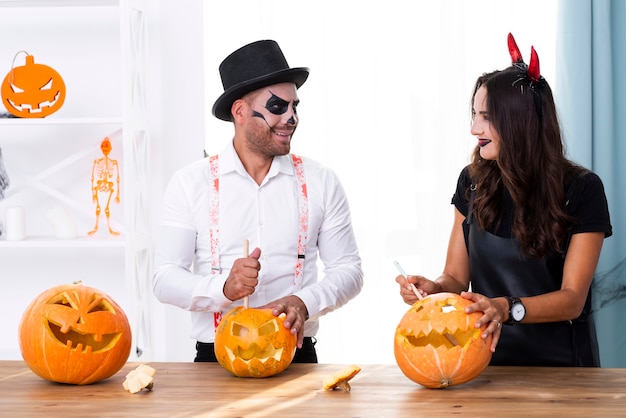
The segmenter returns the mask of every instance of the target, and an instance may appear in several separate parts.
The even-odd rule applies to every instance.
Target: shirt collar
[[[248,175],[234,147],[233,141],[231,140],[226,148],[221,153],[219,159],[219,167],[220,175],[232,172],[236,172],[246,178]],[[280,173],[294,176],[293,166],[290,154],[286,155],[278,156],[274,157],[273,161],[267,176],[265,177],[268,179],[274,177]]]

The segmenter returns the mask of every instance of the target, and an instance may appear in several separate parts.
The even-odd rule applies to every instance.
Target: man
[[[247,301],[250,307],[272,308],[274,315],[286,314],[284,326],[297,335],[298,345],[293,362],[317,362],[314,337],[319,327],[319,317],[345,304],[360,292],[363,282],[361,262],[354,236],[348,203],[341,184],[333,172],[316,162],[290,153],[291,140],[298,124],[297,106],[299,102],[297,90],[308,78],[309,68],[290,68],[278,44],[270,40],[263,40],[246,45],[229,55],[219,67],[224,92],[213,105],[213,115],[222,120],[233,122],[235,132],[233,140],[219,155],[206,158],[179,170],[172,178],[165,193],[157,249],[153,291],[159,300],[191,311],[192,337],[197,340],[195,361],[216,361],[213,349],[215,330],[223,313]],[[318,256],[324,265],[325,276],[318,281],[317,264]],[[244,241],[249,241],[252,252],[244,255]]]

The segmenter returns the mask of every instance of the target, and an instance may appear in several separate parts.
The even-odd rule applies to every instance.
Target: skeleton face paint
[[[246,130],[249,146],[253,149],[267,156],[283,155],[288,153],[290,149],[290,142],[298,123],[298,118],[296,110],[299,101],[294,83],[281,83],[272,86],[252,96],[249,101],[252,119]],[[257,123],[253,123],[254,119],[260,119],[264,122],[262,126]]]

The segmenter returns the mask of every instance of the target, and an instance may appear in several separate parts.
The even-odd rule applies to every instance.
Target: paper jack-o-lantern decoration
[[[405,314],[396,328],[394,346],[395,359],[402,372],[411,380],[428,388],[442,388],[466,383],[478,376],[488,365],[492,354],[490,350],[491,336],[486,339],[481,338],[481,330],[473,326],[483,313],[465,314],[464,308],[474,303],[456,294],[450,293],[438,293],[417,301]]]
[[[121,369],[129,358],[132,342],[131,330],[125,313],[111,297],[98,290],[78,283],[53,287],[45,291],[32,301],[23,314],[19,327],[19,340],[21,353],[25,362],[34,373],[47,380],[62,383],[83,385],[93,383],[110,377]]]
[[[66,89],[64,81],[57,71],[46,65],[34,62],[34,56],[26,53],[25,66],[13,66],[4,79],[0,89],[3,103],[9,113],[15,116],[23,118],[42,118],[59,110],[64,102],[66,94]]]
[[[288,367],[293,359],[297,344],[297,337],[284,327],[284,314],[277,317],[273,315],[271,309],[260,309],[236,307],[224,315],[216,331],[214,347],[216,357],[220,365],[236,376],[260,378],[267,377],[280,373]]]

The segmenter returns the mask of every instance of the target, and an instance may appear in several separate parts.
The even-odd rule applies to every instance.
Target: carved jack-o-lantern
[[[64,102],[66,93],[65,83],[57,71],[47,65],[35,63],[33,55],[27,55],[25,65],[13,67],[4,79],[0,89],[3,103],[8,112],[18,117],[27,118],[42,118],[59,110]]]
[[[31,370],[44,379],[61,383],[78,384],[87,384],[99,381],[111,376],[121,369],[129,357],[132,343],[131,330],[125,313],[111,297],[93,288],[77,284],[55,286],[45,291],[32,301],[23,314],[19,327],[19,340],[22,357]]]
[[[243,377],[268,377],[279,373],[287,368],[293,359],[297,343],[297,337],[284,327],[284,315],[277,317],[273,315],[271,309],[259,309],[236,307],[224,315],[216,331],[215,342],[215,352],[218,362],[227,370],[236,376]]]
[[[410,379],[428,388],[441,388],[465,383],[477,377],[487,366],[491,358],[491,336],[486,339],[481,338],[481,330],[473,326],[483,313],[466,314],[463,309],[473,303],[457,294],[449,293],[437,293],[417,301],[405,314],[396,329],[394,345],[395,359],[402,372]]]

